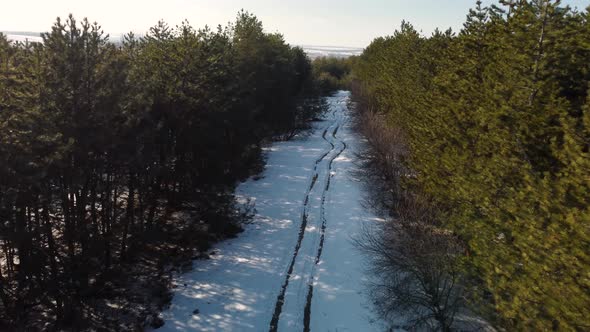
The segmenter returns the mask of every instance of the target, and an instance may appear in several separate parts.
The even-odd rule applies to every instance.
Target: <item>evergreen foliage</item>
[[[411,153],[406,161],[413,174],[405,179],[405,186],[427,195],[441,210],[444,227],[458,235],[467,248],[465,269],[474,305],[490,314],[496,323],[510,330],[588,330],[590,326],[590,134],[589,128],[590,36],[589,11],[577,12],[555,0],[504,1],[487,8],[480,3],[470,12],[460,33],[436,31],[431,37],[423,37],[406,21],[392,36],[375,39],[353,66],[356,95],[365,100],[370,110],[386,115],[389,126],[404,128]]]
[[[249,174],[260,158],[261,144],[266,140],[302,129],[320,108],[312,107],[317,97],[312,80],[310,61],[301,49],[289,46],[280,34],[264,32],[262,24],[254,15],[240,11],[235,22],[226,27],[194,29],[186,21],[174,28],[160,21],[142,39],[128,33],[119,47],[110,43],[100,26],[85,19],[79,23],[71,15],[64,21],[59,19],[37,44],[11,43],[0,33],[0,326],[22,329],[34,328],[39,320],[51,322],[45,328],[72,327],[77,330],[92,326],[100,299],[113,299],[117,279],[150,250],[172,244],[174,250],[185,251],[193,247],[204,248],[213,237],[230,235],[240,230],[235,221],[236,208],[232,194],[235,183]],[[175,224],[170,221],[171,210],[192,209],[193,219]]]
[[[330,93],[339,90],[349,89],[352,65],[356,58],[352,56],[347,58],[327,57],[319,57],[314,59],[312,63],[315,79],[319,89],[325,93]]]

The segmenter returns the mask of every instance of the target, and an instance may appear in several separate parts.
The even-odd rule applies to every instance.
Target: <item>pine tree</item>
[[[587,13],[577,13],[555,1],[505,1],[486,9],[480,1],[470,13],[460,34],[447,40],[440,33],[414,45],[413,59],[406,59],[407,45],[399,32],[390,37],[376,39],[360,58],[353,71],[371,105],[391,117],[390,126],[402,127],[408,135],[410,154],[407,165],[415,175],[404,179],[406,187],[429,196],[437,207],[446,212],[444,225],[457,234],[466,245],[465,268],[475,307],[488,313],[499,324],[511,329],[585,329],[588,324],[583,313],[588,305],[583,276],[589,266],[584,249],[588,245],[586,208],[589,199],[582,193],[586,191],[588,135],[585,125],[588,80],[587,55]],[[400,62],[411,70],[405,71]]]

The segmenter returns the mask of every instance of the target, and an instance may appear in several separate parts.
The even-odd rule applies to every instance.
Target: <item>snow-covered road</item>
[[[362,257],[350,239],[361,231],[363,223],[377,218],[361,204],[361,181],[355,177],[355,153],[359,151],[364,143],[352,130],[347,105],[350,93],[342,91],[327,99],[331,108],[325,121],[316,123],[310,136],[296,138],[288,142],[277,142],[267,149],[267,165],[261,179],[251,179],[241,184],[237,190],[238,197],[255,201],[257,213],[255,219],[238,238],[226,241],[217,245],[210,260],[198,260],[193,263],[194,270],[175,278],[174,296],[170,308],[162,314],[166,324],[157,331],[368,331],[379,330],[373,321],[363,293],[364,282]]]

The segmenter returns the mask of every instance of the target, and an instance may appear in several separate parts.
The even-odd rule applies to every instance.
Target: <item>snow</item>
[[[43,42],[43,41],[42,37],[38,36],[29,35],[13,34],[6,34],[7,39],[14,42],[20,42],[24,43],[28,41],[29,42],[39,42],[39,43]]]
[[[310,58],[314,59],[320,57],[331,57],[344,58],[352,56],[357,56],[363,53],[363,48],[355,47],[324,46],[305,45],[301,45],[301,47]],[[14,42],[19,41],[23,43],[27,41],[32,42],[38,42],[42,44],[43,40],[39,33],[33,32],[4,32],[8,39]],[[109,36],[109,40],[117,45],[122,42],[124,34],[120,33],[111,33]],[[139,37],[143,36],[144,34],[140,32],[136,32],[135,35]]]
[[[316,123],[312,135],[298,137],[288,142],[278,142],[266,149],[267,165],[261,179],[251,179],[241,184],[237,190],[238,199],[255,201],[257,213],[254,222],[245,226],[245,231],[236,238],[218,244],[210,260],[193,261],[193,271],[175,276],[172,302],[168,310],[161,314],[166,324],[157,331],[272,331],[271,324],[279,331],[300,331],[307,328],[313,331],[365,331],[380,330],[378,323],[374,322],[364,295],[364,270],[362,256],[350,239],[362,229],[362,224],[377,218],[361,204],[361,181],[355,177],[355,153],[361,150],[362,140],[352,131],[347,103],[350,93],[342,91],[327,99],[332,108],[325,121]]]
[[[324,46],[316,46],[304,45],[300,47],[302,47],[306,53],[310,58],[325,57],[337,57],[341,58],[360,55],[363,51],[363,48],[351,47],[346,47]]]

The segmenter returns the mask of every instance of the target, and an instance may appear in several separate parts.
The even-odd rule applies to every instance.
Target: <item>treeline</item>
[[[265,33],[261,22],[250,13],[240,12],[235,22],[223,28],[194,30],[187,22],[173,28],[161,21],[140,38],[128,33],[120,45],[111,44],[97,23],[78,22],[71,16],[65,21],[58,20],[40,43],[11,43],[0,33],[0,329],[54,329],[70,326],[78,330],[95,324],[111,330],[100,319],[124,320],[120,315],[146,304],[132,302],[133,288],[116,289],[140,283],[147,276],[139,274],[125,282],[124,277],[138,265],[157,266],[150,274],[162,273],[163,265],[172,261],[175,253],[195,247],[205,249],[212,237],[229,235],[238,231],[236,206],[232,195],[235,182],[248,175],[260,160],[261,142],[272,138],[293,136],[317,110],[311,64],[301,48],[288,46],[280,34]],[[182,209],[191,211],[189,220],[171,219],[171,213]],[[119,308],[116,297],[127,297],[127,307]],[[148,283],[147,294],[157,287]],[[160,251],[161,257],[149,256]]]
[[[368,238],[377,241],[368,248],[382,259],[377,265],[377,271],[391,272],[387,264],[398,265],[393,270],[414,278],[413,286],[420,282],[426,299],[435,304],[428,319],[436,319],[443,330],[451,330],[456,312],[452,307],[446,314],[450,320],[436,318],[436,309],[459,304],[461,297],[470,299],[470,308],[506,330],[569,330],[584,331],[590,329],[590,128],[590,13],[577,11],[552,0],[504,1],[486,8],[478,1],[459,33],[436,31],[429,37],[423,37],[406,21],[394,35],[375,39],[353,66],[355,93],[367,115],[362,116],[366,126],[391,134],[372,134],[373,158],[385,172],[386,193],[399,194],[394,200],[387,198],[394,225],[400,219],[401,226],[388,226],[383,231],[398,233]],[[400,235],[414,236],[418,241],[401,253],[411,261],[383,260],[391,252],[384,241],[393,246]],[[391,299],[377,299],[385,315],[401,305]],[[446,267],[436,266],[429,255],[444,255]],[[465,248],[458,254],[456,245],[447,250],[453,234]],[[429,234],[416,235],[416,225],[422,224]],[[383,281],[385,286],[400,286],[392,277]],[[399,300],[406,295],[389,287]],[[437,249],[442,234],[450,237]],[[450,285],[455,285],[456,291],[442,292]],[[454,274],[456,266],[460,266],[460,275]],[[448,303],[449,298],[458,298],[458,302]],[[416,298],[406,297],[405,305]]]
[[[313,60],[312,64],[314,75],[316,79],[318,89],[326,94],[339,90],[344,90],[349,89],[351,81],[351,76],[352,64],[355,58],[356,57],[337,58],[339,57],[318,57]]]

